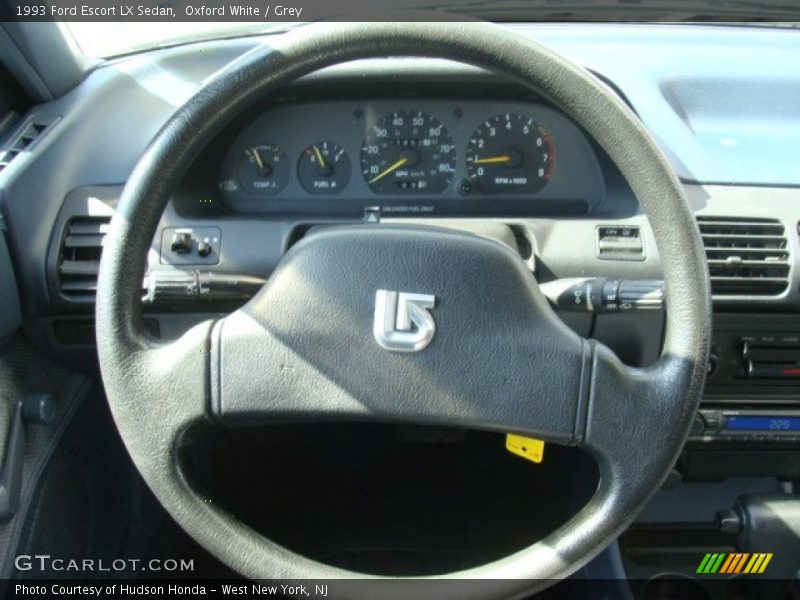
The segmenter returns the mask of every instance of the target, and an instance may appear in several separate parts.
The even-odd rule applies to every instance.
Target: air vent
[[[65,297],[73,299],[93,299],[96,293],[97,277],[104,239],[110,223],[110,217],[87,217],[73,219],[68,222],[62,242],[58,270],[59,289]]]
[[[46,122],[42,121],[38,122],[29,122],[11,141],[7,148],[0,153],[0,172],[9,165],[14,159],[38,140],[55,121]]]
[[[790,266],[788,244],[784,226],[780,221],[769,219],[746,219],[702,216],[697,219],[707,258],[711,278],[712,294],[716,296],[767,296],[780,294],[786,290],[789,284],[788,278]]]

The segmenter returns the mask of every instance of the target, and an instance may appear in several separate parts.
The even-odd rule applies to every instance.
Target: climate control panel
[[[794,385],[800,385],[800,330],[790,331],[715,330],[713,341],[709,383],[712,387],[743,385],[753,388],[760,388],[773,386],[783,388]]]

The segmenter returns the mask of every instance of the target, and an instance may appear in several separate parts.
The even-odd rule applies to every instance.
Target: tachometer
[[[452,138],[446,128],[435,118],[422,112],[400,111],[383,116],[369,131],[361,149],[361,163],[363,176],[371,189],[377,193],[438,193],[443,191],[452,180],[456,163],[456,153]]]
[[[483,193],[532,193],[541,190],[552,177],[555,169],[555,149],[551,135],[532,119],[517,114],[505,113],[491,118],[479,126],[468,143],[466,159],[468,176],[476,190]]]

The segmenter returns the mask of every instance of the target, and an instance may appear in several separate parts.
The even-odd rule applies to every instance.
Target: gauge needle
[[[265,166],[263,161],[257,148],[253,148],[253,154],[256,162],[259,169],[264,170]]]
[[[319,149],[314,144],[313,149],[314,151],[320,167],[324,169],[328,168],[323,157]]]
[[[512,157],[506,154],[502,155],[484,158],[474,160],[472,164],[489,164],[506,163],[511,161]]]
[[[391,173],[408,162],[408,157],[403,157],[385,169],[369,181],[370,184],[378,181]]]

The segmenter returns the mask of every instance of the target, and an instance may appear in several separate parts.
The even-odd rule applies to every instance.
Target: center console
[[[717,312],[714,317],[714,329],[705,395],[691,431],[686,449],[677,465],[683,479],[691,481],[721,480],[730,477],[766,476],[792,479],[800,477],[800,317],[792,314],[756,314]]]
[[[705,392],[686,445],[676,465],[674,475],[635,524],[620,539],[620,549],[635,597],[650,600],[666,598],[695,598],[699,600],[770,600],[792,597],[792,581],[798,564],[800,497],[796,493],[796,483],[800,478],[800,316],[786,312],[760,313],[724,311],[715,305],[712,341]],[[768,568],[755,574],[747,570],[748,559],[770,556]],[[701,563],[705,556],[714,556],[721,564],[708,569]],[[723,568],[728,557],[739,557],[743,567]]]

